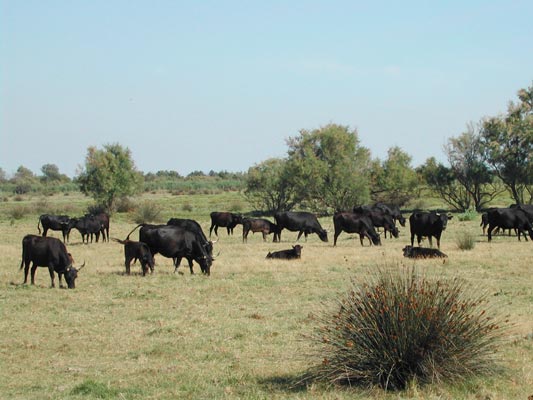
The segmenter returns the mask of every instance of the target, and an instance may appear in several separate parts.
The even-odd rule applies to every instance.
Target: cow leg
[[[488,231],[487,229],[488,242],[491,242],[492,238],[492,231],[494,230],[495,226],[489,224]]]
[[[249,231],[244,229],[243,227],[243,243],[247,242],[247,238]]]
[[[432,241],[432,237],[430,234],[428,237],[428,240],[430,247],[433,247]],[[439,238],[437,238],[437,242],[439,242]]]
[[[193,269],[193,261],[192,259],[188,259],[188,263],[190,268],[190,273],[193,274],[194,274]]]
[[[38,266],[37,265],[34,261],[32,264],[31,273],[31,285],[34,285],[35,283],[35,274]]]
[[[63,274],[59,273],[58,272],[59,286],[61,288],[63,288],[64,287],[62,282],[62,278]]]
[[[30,262],[28,261],[29,262],[25,262],[24,271],[24,282],[22,283],[26,284],[27,283],[27,279],[29,270],[29,266]]]
[[[303,231],[299,231],[297,238],[296,242],[297,241],[298,241],[302,235],[303,233]]]
[[[266,237],[267,235],[265,231],[262,231],[263,242],[266,242]]]
[[[337,239],[341,232],[339,232],[335,231],[334,236],[334,248],[336,245]]]
[[[47,235],[48,228],[43,227],[43,231],[42,236],[44,237],[48,236]]]
[[[132,259],[131,256],[126,256],[125,259],[125,264],[126,274],[129,275],[130,275],[130,264]]]
[[[181,257],[176,257],[173,259],[175,267],[174,273],[176,273],[177,272],[181,262],[182,257],[180,256]],[[182,274],[181,272],[180,274]]]
[[[419,247],[420,247],[420,246],[422,239],[422,235],[418,235],[417,233],[416,237],[417,235],[417,243]]]
[[[53,266],[49,266],[49,272],[51,280],[51,288],[54,288],[55,286],[55,281],[54,283],[55,278],[54,273],[54,268]]]
[[[359,233],[361,246],[365,247],[364,246],[364,239],[365,235],[363,233]]]
[[[411,233],[411,247],[415,246],[414,245],[414,238],[415,234],[413,233]]]

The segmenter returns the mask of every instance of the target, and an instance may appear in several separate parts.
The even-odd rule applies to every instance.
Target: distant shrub
[[[187,202],[182,205],[182,210],[186,212],[192,212],[193,210],[193,206],[189,203]]]
[[[128,197],[123,197],[118,200],[116,204],[116,211],[119,213],[127,213],[135,211],[137,207],[136,203],[131,199]]]
[[[364,283],[353,282],[349,291],[341,296],[333,314],[325,311],[317,315],[318,325],[311,338],[320,345],[318,355],[323,363],[310,370],[310,378],[334,383],[347,384],[378,385],[385,389],[400,390],[415,381],[422,384],[443,381],[459,381],[473,376],[497,373],[500,369],[496,361],[495,353],[503,333],[503,327],[488,311],[487,296],[477,291],[473,294],[469,285],[458,279],[429,279],[418,275],[415,270],[399,269],[396,265],[390,272],[379,271]]]
[[[152,202],[146,201],[139,206],[134,213],[134,220],[136,224],[145,223],[156,222],[160,214],[161,210],[159,206]]]
[[[456,243],[460,250],[470,250],[474,249],[475,245],[475,235],[467,231],[460,231],[456,239]]]
[[[30,211],[28,207],[22,206],[16,206],[8,211],[8,216],[9,216],[11,220],[19,220],[23,218],[28,214],[30,213]]]
[[[229,210],[233,212],[238,213],[242,212],[243,208],[243,206],[241,202],[235,201],[231,203],[229,207]]]
[[[19,202],[23,201],[24,199],[22,195],[17,194],[17,195],[14,196],[14,201]]]
[[[478,218],[478,214],[475,210],[471,209],[469,210],[467,210],[463,213],[457,215],[457,219],[460,221],[472,221],[477,219]]]
[[[43,214],[49,212],[50,208],[50,205],[47,199],[43,197],[38,200],[35,205],[35,208],[38,213]]]

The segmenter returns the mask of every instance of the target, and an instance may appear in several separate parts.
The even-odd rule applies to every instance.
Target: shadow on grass
[[[308,386],[310,382],[307,375],[304,374],[300,375],[280,375],[272,376],[264,378],[259,378],[257,382],[265,390],[271,392],[298,393],[302,393],[308,391]]]

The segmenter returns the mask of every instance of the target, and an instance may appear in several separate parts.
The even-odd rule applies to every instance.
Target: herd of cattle
[[[126,274],[130,273],[130,264],[138,260],[141,265],[143,275],[154,270],[154,256],[158,254],[172,259],[176,270],[184,257],[187,261],[192,274],[194,261],[198,264],[203,274],[210,275],[210,269],[215,258],[213,254],[213,241],[207,238],[198,222],[191,219],[172,218],[164,225],[138,224],[127,236],[125,240],[113,239],[124,246]],[[31,262],[31,283],[33,284],[37,267],[48,267],[51,279],[51,286],[54,287],[54,273],[58,274],[60,287],[64,275],[68,288],[74,288],[78,270],[72,266],[73,260],[65,245],[73,228],[80,232],[83,243],[89,243],[89,237],[98,241],[101,234],[104,241],[109,241],[109,215],[103,213],[71,219],[67,216],[41,215],[38,224],[39,235],[43,227],[42,236],[27,234],[22,241],[22,258],[20,269],[24,268],[24,283],[26,283]],[[261,232],[264,242],[268,234],[273,234],[273,242],[280,242],[283,229],[299,233],[296,240],[314,233],[324,242],[328,241],[327,231],[321,227],[316,215],[308,212],[279,212],[274,215],[275,223],[263,218],[245,218],[238,214],[226,212],[211,212],[210,238],[213,231],[218,237],[218,227],[225,227],[230,235],[238,224],[243,225],[243,242],[247,241],[249,232]],[[337,212],[333,217],[335,247],[339,235],[343,232],[359,234],[361,245],[368,239],[370,244],[381,245],[381,238],[376,229],[383,228],[385,237],[399,237],[396,221],[404,228],[406,221],[399,208],[379,203],[372,206],[357,206],[350,212]],[[427,212],[415,211],[409,216],[411,245],[403,248],[404,256],[416,258],[435,257],[447,257],[440,250],[440,239],[451,215],[434,211]],[[527,241],[526,231],[533,241],[533,205],[504,208],[492,208],[482,215],[483,233],[488,225],[487,237],[490,242],[493,234],[497,229],[516,231],[519,241],[522,234]],[[266,258],[290,259],[300,258],[303,246],[296,245],[291,249],[268,253]],[[438,250],[420,247],[422,237],[427,237],[432,248],[432,237],[436,238]],[[47,236],[48,230],[62,231],[63,241]],[[139,241],[130,240],[130,235],[139,229]],[[418,247],[413,247],[416,235]]]

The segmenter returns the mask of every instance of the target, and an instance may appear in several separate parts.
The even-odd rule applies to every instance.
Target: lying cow
[[[300,259],[301,257],[301,251],[303,247],[303,246],[299,245],[295,245],[292,249],[283,250],[274,252],[269,252],[266,257],[268,259],[284,259],[288,260],[293,259]]]
[[[404,257],[412,258],[417,259],[424,258],[422,259],[429,258],[447,258],[448,256],[437,249],[431,248],[419,247],[415,247],[408,245],[403,248],[403,253]]]
[[[142,271],[142,275],[145,276],[149,269],[152,273],[154,270],[154,258],[148,246],[144,242],[140,242],[129,240],[120,240],[113,237],[113,240],[124,245],[125,262],[126,274],[130,275],[130,264],[133,259],[133,263],[138,260],[141,264]]]

